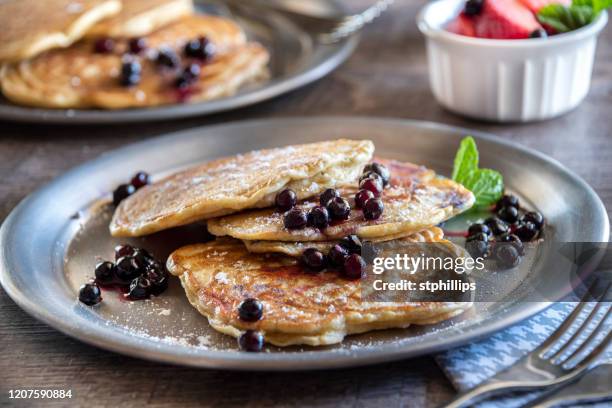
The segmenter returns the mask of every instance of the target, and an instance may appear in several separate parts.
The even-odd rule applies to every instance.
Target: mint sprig
[[[475,195],[475,207],[486,207],[498,201],[502,196],[504,189],[503,177],[499,172],[489,169],[481,169],[478,167],[479,159],[479,155],[475,141],[472,136],[467,136],[462,140],[454,160],[452,179],[461,184],[468,189]]]
[[[566,6],[559,4],[551,4],[544,7],[537,14],[538,19],[541,23],[551,27],[557,32],[562,33],[572,31],[592,23],[599,15],[602,11],[612,6],[612,0],[573,0],[570,6]]]

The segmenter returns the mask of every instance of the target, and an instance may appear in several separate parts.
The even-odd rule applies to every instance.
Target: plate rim
[[[115,110],[93,109],[58,109],[31,107],[14,104],[5,98],[0,104],[0,119],[15,123],[81,125],[140,123],[147,121],[158,122],[165,120],[175,120],[183,118],[200,117],[231,111],[260,103],[301,88],[317,81],[328,75],[345,62],[353,53],[360,41],[361,35],[357,33],[331,45],[318,44],[314,41],[315,47],[332,47],[337,48],[333,53],[313,66],[277,80],[271,80],[261,87],[241,94],[239,93],[233,96],[190,104],[176,104],[153,107],[135,108]],[[347,8],[338,0],[332,0],[328,3],[338,12],[344,12]]]
[[[332,122],[347,121],[367,123],[371,126],[381,122],[411,128],[431,129],[456,133],[472,134],[477,140],[481,139],[513,148],[545,162],[580,186],[594,200],[599,210],[596,216],[604,221],[597,233],[601,242],[609,242],[609,220],[605,206],[596,192],[582,178],[555,159],[536,150],[504,140],[492,134],[434,122],[405,119],[371,117],[325,116],[321,117],[298,117],[249,120],[191,128],[131,144],[112,150],[69,170],[24,198],[11,212],[0,228],[0,283],[10,298],[27,313],[46,324],[71,337],[92,345],[119,353],[154,361],[201,367],[240,370],[266,370],[289,371],[339,368],[391,361],[433,353],[440,350],[458,346],[483,337],[516,323],[545,309],[553,302],[533,302],[530,306],[517,311],[518,305],[513,305],[486,320],[475,323],[469,329],[453,333],[452,340],[413,345],[408,350],[400,346],[386,345],[381,348],[363,348],[352,352],[324,351],[316,350],[310,351],[290,352],[291,358],[281,358],[286,353],[247,353],[212,350],[203,350],[196,352],[169,352],[165,350],[158,351],[142,347],[137,337],[127,342],[116,338],[110,339],[76,330],[73,324],[64,321],[47,310],[43,310],[14,284],[8,263],[6,253],[11,231],[29,205],[60,181],[84,170],[111,155],[129,153],[143,145],[162,144],[204,132],[214,133],[216,128],[262,126],[285,126],[308,122]],[[298,368],[294,367],[296,363],[304,364]]]

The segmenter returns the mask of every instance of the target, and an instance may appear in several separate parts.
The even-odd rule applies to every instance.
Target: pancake
[[[137,85],[127,87],[120,84],[120,72],[128,40],[118,40],[113,53],[95,53],[93,41],[83,41],[66,49],[48,51],[30,60],[26,60],[6,67],[0,77],[1,88],[4,95],[13,102],[31,106],[50,108],[90,108],[119,109],[135,107],[146,107],[187,102],[199,102],[234,94],[241,86],[265,77],[267,73],[268,51],[258,43],[248,42],[240,27],[226,19],[211,16],[195,15],[184,18],[145,37],[148,47],[144,54],[137,59],[141,65],[141,79]],[[182,56],[185,42],[205,36],[214,44],[216,51],[214,58],[202,65],[200,76],[189,87],[180,89],[174,85],[183,65],[196,60],[184,57],[181,65],[174,69],[159,66],[154,60],[158,49],[172,49],[178,56]]]
[[[107,17],[117,14],[121,8],[121,2],[116,0],[5,0],[0,2],[0,62],[14,62],[32,57],[46,50],[61,47],[68,47],[83,36],[88,29],[98,22]]]
[[[328,253],[331,248],[340,241],[291,242],[275,241],[250,241],[246,240],[242,241],[249,252],[258,253],[280,253],[294,257],[300,257],[305,250],[309,248],[314,248],[324,253]],[[379,238],[373,239],[372,242],[384,242],[392,240],[403,240],[409,242],[437,242],[443,240],[443,230],[437,227],[433,227],[413,234],[407,235],[398,234],[396,235],[389,235]]]
[[[390,186],[384,190],[382,197],[384,208],[382,216],[377,220],[367,221],[362,212],[355,208],[353,197],[357,191],[357,187],[343,187],[339,193],[348,200],[352,209],[348,220],[338,223],[333,223],[323,230],[310,227],[296,230],[285,229],[283,222],[284,215],[272,209],[248,211],[225,217],[209,220],[208,225],[209,232],[217,236],[230,236],[238,239],[252,241],[281,241],[298,242],[327,241],[340,239],[350,234],[355,234],[364,239],[374,240],[392,236],[405,236],[425,229],[438,224],[470,208],[474,202],[474,195],[461,185],[451,180],[439,177],[419,179],[408,174],[391,180]],[[319,204],[317,199],[303,202],[297,205],[307,211]]]
[[[87,37],[137,37],[146,35],[182,17],[192,14],[193,10],[193,4],[191,0],[122,0],[122,10],[119,14],[98,23],[87,32]]]
[[[314,196],[328,188],[354,181],[372,156],[374,148],[372,141],[338,140],[256,151],[215,160],[180,172],[139,190],[120,204],[116,210],[109,229],[114,236],[138,236],[250,208],[260,208],[272,205],[277,192],[287,187],[292,188],[300,199]]]
[[[168,259],[167,266],[171,273],[179,277],[191,304],[206,317],[213,329],[237,338],[244,330],[251,329],[262,331],[267,342],[279,346],[303,344],[314,346],[327,345],[341,342],[346,335],[388,328],[404,328],[412,324],[433,324],[460,314],[472,305],[467,302],[369,302],[362,300],[360,281],[344,280],[336,271],[325,271],[318,274],[304,273],[294,258],[283,256],[268,256],[249,253],[239,240],[220,239],[210,243],[186,246],[172,253]],[[238,318],[237,309],[241,301],[250,296],[259,300],[264,304],[263,319],[253,323],[244,322]]]

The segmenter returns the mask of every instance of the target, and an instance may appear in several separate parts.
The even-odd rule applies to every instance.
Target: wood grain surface
[[[424,42],[413,26],[417,1],[401,0],[375,24],[366,28],[362,42],[353,56],[333,74],[308,87],[259,105],[216,116],[160,123],[119,126],[45,126],[0,122],[0,221],[27,195],[72,167],[117,147],[168,132],[208,124],[255,118],[328,115],[379,116],[428,120],[487,131],[550,155],[583,177],[599,194],[610,212],[612,201],[612,28],[606,28],[600,40],[591,92],[579,108],[561,118],[532,124],[500,125],[467,120],[449,113],[438,106],[429,90]],[[454,389],[429,357],[367,367],[323,372],[283,373],[245,373],[190,369],[137,360],[85,345],[59,333],[25,314],[0,290],[0,405],[37,406],[37,402],[8,400],[7,390],[17,388],[56,388],[72,390],[73,399],[69,401],[46,401],[44,405],[59,406],[234,406],[342,406],[431,407],[448,400],[454,395]]]

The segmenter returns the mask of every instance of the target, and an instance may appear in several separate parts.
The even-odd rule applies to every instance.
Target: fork
[[[499,393],[511,391],[524,391],[553,386],[559,386],[578,378],[582,374],[597,365],[597,360],[606,350],[612,339],[612,330],[608,333],[606,337],[573,366],[569,367],[569,363],[588,350],[590,345],[601,335],[606,332],[606,322],[612,311],[607,299],[611,286],[610,282],[599,296],[595,298],[596,303],[585,319],[580,323],[576,324],[578,319],[584,312],[591,298],[592,291],[596,286],[596,281],[591,286],[578,305],[554,333],[549,336],[540,346],[516,363],[475,388],[460,394],[444,407],[453,408],[469,406],[482,399]],[[607,306],[607,310],[604,316],[596,323],[596,318]],[[589,326],[595,321],[596,325],[589,334]],[[581,342],[580,338],[588,334],[588,338]],[[575,332],[571,333],[571,329],[576,326]],[[571,351],[573,347],[577,347],[575,351]],[[565,339],[569,335],[569,339]]]
[[[262,9],[272,10],[277,13],[283,15],[291,20],[313,35],[320,43],[327,44],[334,43],[357,32],[364,26],[370,23],[381,15],[395,0],[379,0],[371,6],[359,13],[347,16],[337,17],[325,17],[306,14],[292,10],[281,5],[272,3],[264,0],[255,0],[248,2],[241,0],[222,0],[222,3],[231,8],[237,8],[244,11],[256,11],[260,13]]]

